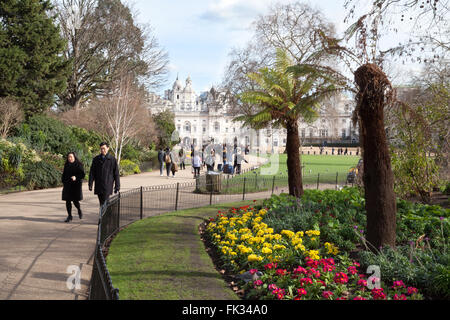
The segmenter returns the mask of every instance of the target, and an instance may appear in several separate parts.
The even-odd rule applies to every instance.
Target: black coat
[[[118,192],[120,189],[120,184],[119,167],[115,158],[108,153],[103,161],[101,154],[97,156],[93,159],[90,170],[89,179],[89,189],[91,189],[95,180],[94,194],[111,195],[113,192],[113,185],[115,182],[114,190]]]
[[[83,200],[82,185],[82,181],[85,176],[85,172],[82,164],[78,163],[67,163],[64,168],[62,176],[63,189],[62,194],[62,200],[69,201],[79,201]],[[73,181],[71,177],[75,176],[77,180]]]

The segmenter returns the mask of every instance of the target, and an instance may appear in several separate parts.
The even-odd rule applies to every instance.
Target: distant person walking
[[[244,158],[241,153],[241,149],[239,148],[235,148],[236,151],[234,159],[234,166],[233,166],[236,173],[237,174],[241,174],[241,165],[242,161],[248,163],[248,161],[244,159]]]
[[[193,169],[194,179],[200,175],[200,168],[202,164],[202,160],[200,156],[198,151],[194,151],[192,158],[192,165]]]
[[[107,201],[112,194],[114,188],[114,193],[118,193],[120,190],[120,182],[119,167],[117,161],[113,156],[109,154],[109,145],[105,142],[100,143],[100,154],[93,159],[89,176],[89,190],[92,191],[93,183],[95,182],[94,194],[98,195],[99,202],[101,207]]]
[[[82,181],[85,176],[84,166],[83,165],[74,152],[70,152],[66,157],[66,161],[64,167],[62,178],[63,187],[62,194],[62,200],[66,202],[66,207],[68,216],[65,222],[67,223],[72,221],[72,201],[78,211],[79,218],[82,219],[82,212],[80,204],[80,201],[83,200],[82,187]]]
[[[164,152],[162,147],[161,146],[158,152],[158,159],[160,171],[160,176],[163,176],[164,162]]]
[[[185,170],[185,161],[186,157],[185,152],[183,148],[182,147],[179,151],[180,165],[180,170]]]
[[[172,165],[174,161],[172,153],[169,148],[168,146],[165,150],[164,156],[164,160],[166,167],[167,178],[170,178],[171,168],[172,170]]]

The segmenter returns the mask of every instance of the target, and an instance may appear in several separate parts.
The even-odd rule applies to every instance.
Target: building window
[[[177,99],[179,99],[179,95],[177,95]]]
[[[186,132],[190,133],[191,131],[191,126],[190,122],[186,122],[184,126],[185,132]]]
[[[220,126],[219,122],[215,122],[214,127],[215,132],[218,133],[220,132]]]
[[[345,139],[346,137],[346,129],[342,129],[342,138]]]
[[[274,146],[277,147],[278,147],[278,139],[276,138],[274,138],[273,143]]]
[[[203,127],[203,133],[206,133],[206,127]]]
[[[302,129],[301,132],[302,139],[303,138],[305,138],[306,134],[306,129]]]

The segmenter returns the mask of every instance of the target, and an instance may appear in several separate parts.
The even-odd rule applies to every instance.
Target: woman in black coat
[[[72,221],[72,202],[73,202],[78,211],[79,218],[82,219],[82,213],[79,201],[83,200],[82,187],[82,181],[85,177],[85,173],[83,165],[78,159],[74,152],[70,152],[67,156],[62,177],[63,188],[62,195],[62,200],[66,201],[66,207],[68,215],[67,219],[65,221],[66,223]]]

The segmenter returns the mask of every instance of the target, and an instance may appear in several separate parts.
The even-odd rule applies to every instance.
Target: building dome
[[[182,89],[182,83],[179,79],[177,75],[177,78],[173,85],[173,90],[181,91]]]
[[[186,85],[184,89],[185,92],[193,92],[192,85],[192,81],[189,75],[188,78],[186,80]]]

